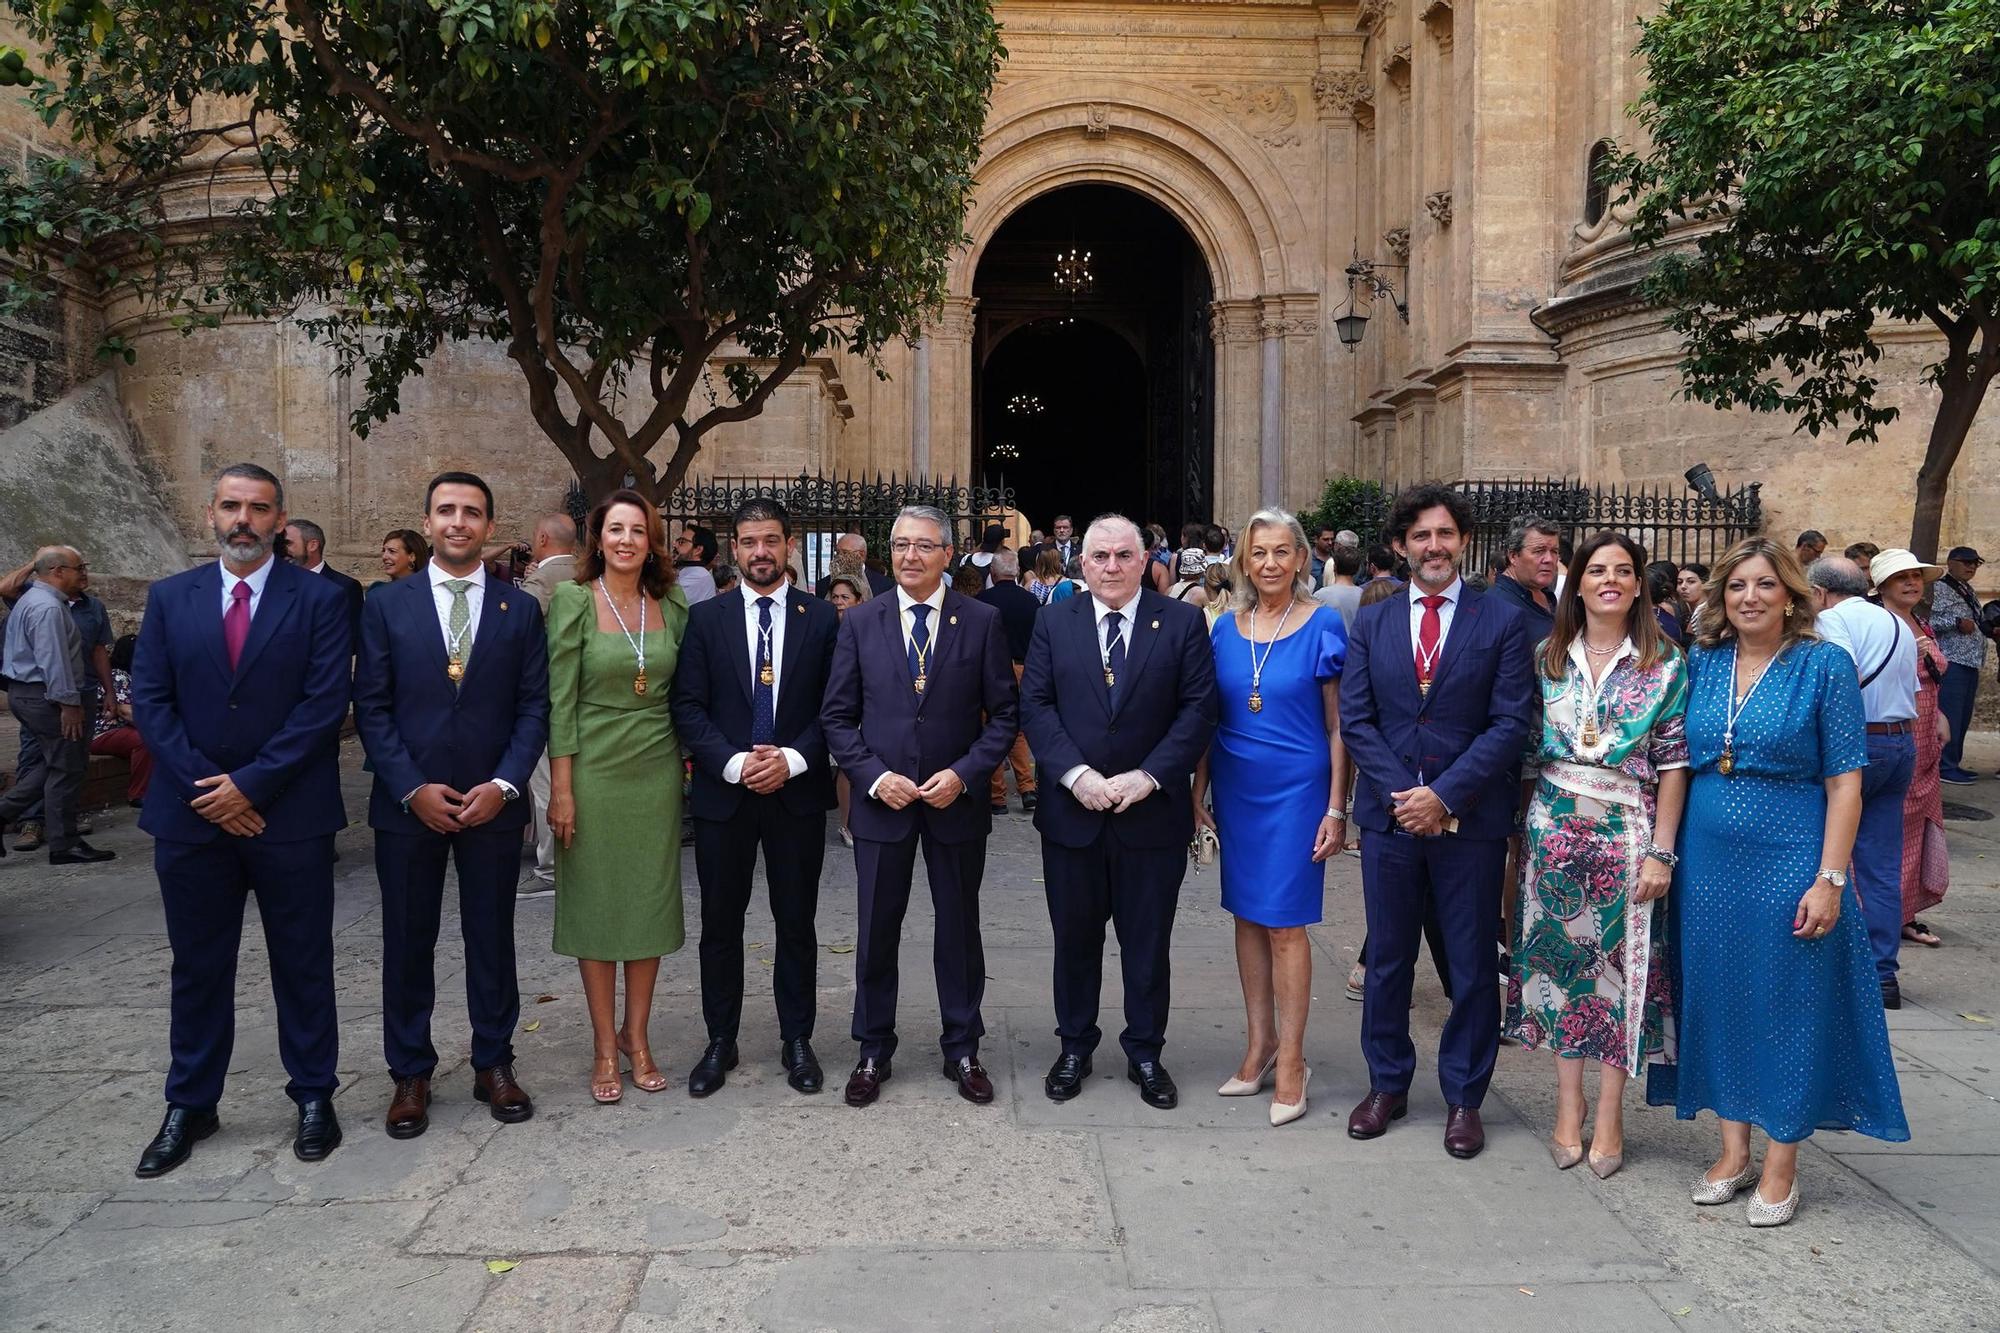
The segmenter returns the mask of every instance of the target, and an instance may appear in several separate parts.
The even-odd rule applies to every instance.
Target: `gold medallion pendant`
[[[1420,695],[1427,698],[1431,688],[1431,681],[1427,679],[1419,680]]]
[[[776,678],[772,666],[767,662],[760,668],[759,679],[761,684],[765,686],[772,686]]]
[[[1260,692],[1253,690],[1248,697],[1248,707],[1252,713],[1261,713],[1263,702]]]
[[[913,681],[913,687],[916,693],[920,695],[925,693],[927,686],[927,676],[923,674],[918,674]]]
[[[1732,775],[1735,767],[1733,755],[1730,749],[1725,748],[1720,755],[1717,766],[1719,772],[1726,776]]]
[[[465,674],[465,667],[461,658],[453,655],[448,662],[446,673],[449,679],[455,684],[461,682]]]
[[[1105,684],[1109,687],[1115,687],[1116,683],[1115,671],[1107,667],[1103,673]]]
[[[1600,735],[1594,717],[1585,719],[1580,735],[1580,742],[1587,747],[1594,747],[1599,743]]]
[[[648,682],[646,670],[641,666],[635,675],[633,685],[634,695],[645,696],[648,692]]]

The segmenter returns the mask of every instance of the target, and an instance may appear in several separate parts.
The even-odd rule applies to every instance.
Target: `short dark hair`
[[[1315,525],[1314,532],[1315,539],[1319,534],[1326,533],[1332,533],[1338,536],[1338,528],[1333,522],[1322,522]]]
[[[1472,508],[1464,496],[1452,488],[1439,483],[1417,483],[1399,492],[1392,507],[1385,532],[1396,542],[1403,541],[1422,513],[1433,508],[1444,507],[1462,536],[1470,536],[1473,519]]]
[[[382,544],[386,545],[391,540],[397,540],[411,556],[415,566],[420,568],[429,562],[430,554],[428,543],[421,534],[411,529],[395,529],[385,533]]]
[[[1201,546],[1206,525],[1198,521],[1191,521],[1184,524],[1181,530],[1180,546],[1183,548]]]
[[[1397,561],[1392,551],[1386,544],[1377,543],[1369,546],[1367,553],[1367,562],[1370,568],[1381,571],[1386,574],[1393,573]]]
[[[1553,522],[1533,513],[1516,517],[1510,526],[1506,541],[1505,551],[1508,556],[1523,553],[1529,534],[1536,534],[1556,539],[1559,546],[1564,535],[1563,530]]]
[[[685,530],[692,549],[696,552],[697,562],[704,566],[713,561],[719,551],[719,540],[712,530],[700,525],[691,525]]]
[[[789,540],[791,533],[791,525],[788,511],[782,503],[774,499],[765,497],[753,497],[742,502],[735,510],[731,522],[731,529],[733,534],[745,523],[776,521],[780,525],[782,535]]]
[[[445,471],[434,476],[428,484],[425,499],[425,514],[430,512],[435,491],[441,485],[449,484],[475,487],[481,491],[485,501],[488,520],[496,517],[493,493],[487,482],[478,475],[463,471]]]
[[[294,518],[289,518],[289,525],[299,529],[302,539],[307,543],[318,543],[324,549],[326,539],[324,529],[313,520]]]
[[[1329,559],[1336,574],[1351,578],[1359,572],[1362,558],[1360,552],[1352,547],[1336,545]]]
[[[1794,543],[1795,547],[1812,545],[1817,546],[1825,546],[1828,540],[1823,533],[1814,529],[1808,529],[1801,532]]]
[[[1223,529],[1218,525],[1211,524],[1204,529],[1201,541],[1205,551],[1212,554],[1221,552],[1226,543],[1227,539]]]
[[[223,479],[230,478],[240,478],[267,483],[274,488],[277,508],[282,511],[285,507],[283,484],[274,473],[254,463],[238,463],[224,467],[215,474],[211,487],[211,497]]]

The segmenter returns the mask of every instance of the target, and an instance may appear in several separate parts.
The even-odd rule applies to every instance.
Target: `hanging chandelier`
[[[1009,398],[1006,405],[1009,413],[1014,416],[1027,417],[1038,415],[1045,411],[1045,405],[1038,395],[1027,393],[1020,393]]]
[[[989,457],[993,462],[1010,462],[1019,461],[1020,453],[1018,446],[1011,442],[1001,442],[992,447]]]
[[[1054,269],[1054,279],[1057,285],[1067,291],[1071,297],[1079,296],[1090,289],[1094,283],[1094,273],[1092,267],[1093,254],[1089,251],[1083,251],[1073,245],[1068,251],[1058,253]]]

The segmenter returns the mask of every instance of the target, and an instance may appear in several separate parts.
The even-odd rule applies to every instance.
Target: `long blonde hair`
[[[1731,575],[1747,561],[1761,556],[1768,561],[1790,598],[1782,621],[1782,649],[1797,641],[1817,639],[1816,612],[1808,580],[1792,549],[1765,537],[1751,537],[1731,548],[1712,568],[1695,621],[1694,640],[1705,648],[1713,648],[1736,639],[1736,630],[1729,622],[1723,598]]]
[[[1308,543],[1301,523],[1291,512],[1275,508],[1264,508],[1253,514],[1242,528],[1231,562],[1232,578],[1231,610],[1247,611],[1257,603],[1257,589],[1248,566],[1250,546],[1259,527],[1278,527],[1287,531],[1302,558],[1291,592],[1295,601],[1310,603],[1314,597]]]

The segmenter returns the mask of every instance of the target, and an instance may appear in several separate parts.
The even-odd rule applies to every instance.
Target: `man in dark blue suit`
[[[332,928],[334,834],[347,824],[337,771],[339,730],[348,708],[351,645],[345,600],[338,586],[272,556],[285,516],[282,486],[265,468],[238,463],[217,475],[207,513],[222,559],[163,580],[151,588],[131,672],[134,715],[156,762],[139,825],[155,838],[155,862],[172,950],[171,1063],[165,1089],[168,1111],[136,1170],[142,1178],[162,1175],[184,1162],[195,1142],[212,1134],[233,1044],[235,977],[246,895],[256,892],[267,945],[287,1088],[299,1110],[294,1152],[302,1161],[322,1160],[342,1138],[331,1100],[337,1087]]]
[[[824,1074],[811,1044],[816,1005],[816,911],[826,837],[825,812],[836,804],[832,776],[819,716],[841,617],[830,603],[788,587],[785,573],[793,545],[788,512],[776,501],[759,498],[741,504],[732,518],[740,588],[694,606],[673,675],[671,701],[676,731],[695,764],[690,799],[701,900],[700,965],[708,1046],[688,1077],[690,1095],[703,1098],[721,1088],[737,1062],[744,979],[744,923],[761,845],[776,936],[774,988],[781,1044],[780,1061],[795,1091],[820,1092]]]
[[[385,1057],[395,1086],[384,1123],[389,1136],[404,1140],[424,1133],[438,1053],[430,1033],[435,990],[435,962],[447,861],[456,862],[476,1096],[504,1124],[531,1119],[533,1102],[515,1079],[511,1041],[519,1011],[513,926],[529,780],[548,737],[547,637],[535,598],[488,578],[480,556],[494,523],[491,487],[474,473],[446,472],[430,481],[425,501],[425,533],[434,554],[423,571],[386,587],[365,603],[355,690],[355,719],[374,774],[369,816],[383,907],[383,1020]]]
[[[848,821],[855,840],[859,915],[853,1031],[861,1057],[844,1090],[848,1105],[869,1106],[890,1074],[896,1040],[897,956],[918,848],[923,852],[935,913],[934,962],[943,1030],[944,1075],[973,1103],[991,1102],[993,1085],[978,1059],[984,972],[977,903],[992,820],[984,787],[1015,737],[1019,695],[1000,617],[992,608],[948,589],[942,579],[952,553],[949,519],[934,507],[906,507],[892,529],[891,551],[897,591],[852,608],[842,620],[822,711],[822,727],[829,750],[856,792]]]
[[[1360,830],[1368,940],[1362,1039],[1372,1090],[1349,1117],[1350,1136],[1376,1138],[1405,1113],[1415,1062],[1408,1022],[1413,975],[1427,899],[1434,901],[1450,981],[1451,1011],[1440,1038],[1438,1068],[1448,1112],[1444,1146],[1456,1158],[1474,1157],[1485,1145],[1479,1112],[1496,1060],[1498,1042],[1497,925],[1506,849],[1518,804],[1518,764],[1535,718],[1531,641],[1522,616],[1502,599],[1466,589],[1457,568],[1472,515],[1462,495],[1429,483],[1404,490],[1392,508],[1388,532],[1413,575],[1406,591],[1356,614],[1341,684],[1341,731],[1358,774],[1350,819]]]
[[[1170,1000],[1170,936],[1193,830],[1190,781],[1217,724],[1216,679],[1205,619],[1196,608],[1142,588],[1148,548],[1135,524],[1120,515],[1097,518],[1084,533],[1082,563],[1089,594],[1052,605],[1036,618],[1022,682],[1022,723],[1042,772],[1046,796],[1036,813],[1055,945],[1054,996],[1061,1052],[1045,1079],[1046,1096],[1064,1102],[1080,1093],[1097,1041],[1105,923],[1115,923],[1121,954],[1126,1025],[1120,1040],[1143,1101],[1164,1110],[1177,1105],[1177,1090],[1161,1059]]]
[[[307,571],[332,581],[343,593],[355,642],[358,647],[364,590],[360,582],[327,564],[325,558],[325,535],[322,526],[310,520],[293,517],[288,520],[285,532],[289,560]]]

